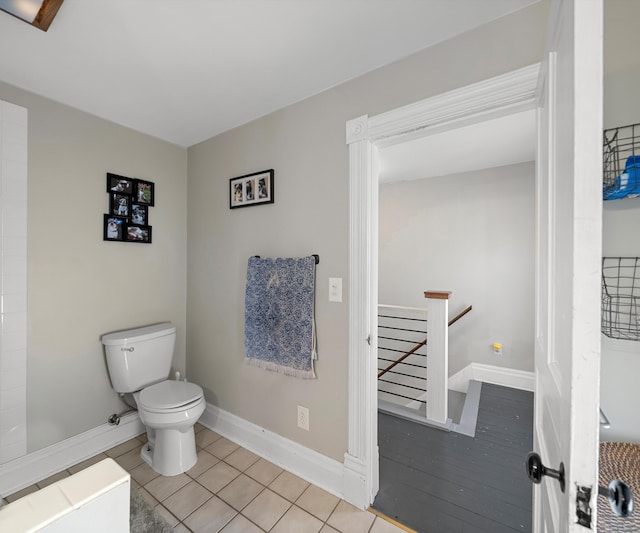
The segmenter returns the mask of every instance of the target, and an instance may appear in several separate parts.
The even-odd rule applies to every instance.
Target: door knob
[[[617,479],[611,481],[608,487],[599,486],[598,490],[599,494],[608,498],[611,509],[617,516],[626,517],[632,515],[634,504],[632,490],[624,483]]]
[[[558,471],[544,466],[538,453],[532,452],[527,455],[526,466],[527,474],[529,478],[533,483],[537,484],[541,483],[543,477],[547,476],[559,480],[561,491],[565,493],[565,476],[564,465],[561,461]]]

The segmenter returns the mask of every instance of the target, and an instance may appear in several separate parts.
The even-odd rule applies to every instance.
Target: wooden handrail
[[[466,308],[455,317],[448,322],[449,327],[472,310],[472,305],[470,305]]]
[[[423,346],[427,344],[427,339],[424,340],[414,346],[410,351],[406,353],[397,360],[387,367],[379,372],[377,377],[379,378],[398,364],[405,360],[405,359],[411,355],[416,351]]]
[[[387,372],[403,361],[418,350],[418,349],[427,344],[427,339],[425,338],[424,340],[417,344],[408,352],[392,363],[387,367],[379,372],[377,376],[379,378]],[[472,305],[470,305],[447,323],[449,327],[472,310]]]

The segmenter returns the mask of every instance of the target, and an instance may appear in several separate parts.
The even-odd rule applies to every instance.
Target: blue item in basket
[[[640,196],[640,156],[630,156],[626,161],[625,170],[621,175],[616,178],[615,183],[603,189],[603,196],[604,200],[612,200],[627,197],[631,197]]]

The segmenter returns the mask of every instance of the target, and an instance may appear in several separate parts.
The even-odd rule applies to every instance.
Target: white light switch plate
[[[342,278],[329,278],[329,301],[334,302],[342,302]]]

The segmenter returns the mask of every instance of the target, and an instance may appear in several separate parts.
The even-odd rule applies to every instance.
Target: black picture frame
[[[274,203],[274,169],[269,169],[233,178],[230,179],[229,202],[230,209],[253,206],[253,205],[270,204]]]
[[[124,241],[125,229],[128,222],[128,218],[115,216],[108,214],[104,214],[104,219],[103,240],[108,241]]]
[[[131,178],[110,172],[106,172],[106,190],[108,194],[109,212],[103,215],[103,240],[108,241],[139,243],[152,243],[152,228],[149,222],[149,208],[155,204],[155,185],[152,181]]]
[[[107,173],[106,186],[106,192],[132,196],[134,191],[134,179],[119,175],[111,173]]]
[[[126,242],[141,243],[152,243],[152,227],[147,225],[145,226],[137,225],[129,222],[125,224],[125,233],[124,237]]]
[[[149,212],[148,205],[139,204],[134,201],[131,206],[130,216],[130,220],[132,224],[143,226],[147,226],[149,223]]]
[[[149,181],[136,179],[134,182],[134,191],[133,196],[135,203],[139,204],[143,204],[147,206],[154,206],[154,200],[155,194],[154,187],[154,183]]]
[[[116,193],[110,193],[109,198],[109,214],[114,216],[118,216],[128,218],[130,215],[132,199],[134,197],[130,196]]]

